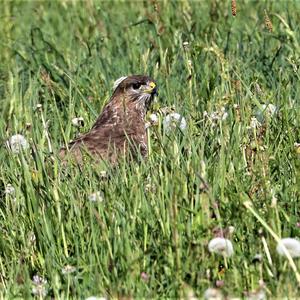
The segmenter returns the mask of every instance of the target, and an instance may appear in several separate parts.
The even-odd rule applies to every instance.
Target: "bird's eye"
[[[140,83],[133,83],[132,87],[133,85],[133,89],[139,89],[141,85]]]

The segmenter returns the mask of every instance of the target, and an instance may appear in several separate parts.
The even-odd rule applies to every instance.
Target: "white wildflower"
[[[188,41],[184,41],[183,44],[184,48],[185,47],[189,45],[189,42]]]
[[[36,109],[41,111],[42,109],[42,105],[43,104],[39,103],[36,105]]]
[[[244,299],[249,300],[262,300],[266,299],[266,295],[265,291],[261,289],[262,290],[260,290],[256,292],[248,293],[248,295],[246,295]]]
[[[297,154],[300,154],[300,143],[294,143],[295,151]]]
[[[261,124],[257,119],[256,117],[251,117],[250,123],[250,127],[249,125],[248,129],[256,129],[260,127],[261,125]]]
[[[255,255],[252,260],[253,263],[258,262],[262,262],[263,258],[262,254],[259,253],[255,254]]]
[[[32,280],[33,282],[33,284],[38,285],[46,284],[47,282],[47,280],[42,277],[38,275],[34,275]]]
[[[28,236],[28,241],[32,244],[36,242],[36,237],[34,233],[35,232],[30,232]]]
[[[98,191],[96,192],[95,192],[89,195],[88,197],[89,201],[94,202],[102,202],[104,200],[104,196],[102,192]]]
[[[41,285],[35,285],[37,286],[33,286],[32,289],[32,294],[39,297],[46,297],[47,295],[47,288],[46,290],[45,286]]]
[[[221,109],[217,111],[213,111],[209,113],[206,111],[204,111],[203,116],[209,120],[213,125],[219,121],[223,121],[227,119],[229,115],[225,108],[226,107],[221,107]]]
[[[163,125],[166,131],[167,132],[168,132],[178,127],[183,131],[185,130],[187,125],[186,121],[184,117],[177,113],[170,113],[165,117],[163,121]]]
[[[284,238],[280,240],[281,241],[277,244],[276,251],[277,251],[279,255],[285,256],[284,247],[286,248],[291,257],[300,257],[300,241],[294,238]]]
[[[222,120],[226,120],[228,116],[228,113],[225,111],[224,113],[223,111]]]
[[[208,288],[204,293],[204,299],[209,300],[219,300],[223,299],[223,296],[220,290],[215,288]]]
[[[46,297],[48,292],[46,287],[47,283],[47,280],[42,277],[38,275],[34,275],[32,281],[33,285],[32,290],[32,294],[39,297]]]
[[[265,123],[264,122],[266,118],[271,118],[277,113],[278,109],[276,106],[270,103],[271,104],[265,104],[261,105],[261,106],[256,112],[256,116],[257,120],[261,123]]]
[[[104,180],[108,178],[107,172],[103,170],[104,171],[100,171],[100,177],[103,181]]]
[[[9,140],[6,143],[7,147],[14,153],[18,153],[22,150],[28,149],[29,147],[29,145],[27,141],[23,135],[17,134],[12,136],[11,136]]]
[[[230,240],[224,238],[218,237],[216,237],[209,242],[208,246],[209,252],[219,254],[227,257],[232,256],[234,252],[233,247],[233,246]]]
[[[75,267],[70,265],[67,265],[63,267],[61,271],[63,275],[64,274],[68,274],[73,273],[77,270],[76,269]]]
[[[78,127],[83,127],[84,125],[84,121],[83,117],[76,117],[71,120],[73,121],[71,121],[73,126]]]
[[[4,193],[8,195],[15,195],[15,189],[11,184],[7,184],[5,188],[5,189]]]
[[[158,124],[158,119],[159,121],[157,114],[153,114],[155,113],[151,114],[150,114],[149,118],[152,125],[154,125]]]

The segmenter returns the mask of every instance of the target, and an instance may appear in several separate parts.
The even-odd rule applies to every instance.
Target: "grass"
[[[7,299],[39,297],[32,294],[34,274],[48,281],[43,285],[47,290],[46,298],[65,299],[84,299],[92,295],[113,298],[191,298],[191,291],[201,299],[206,290],[221,281],[223,285],[220,289],[225,296],[243,297],[243,292],[258,289],[260,280],[264,281],[268,298],[299,298],[296,271],[287,260],[276,253],[276,237],[299,237],[300,159],[294,144],[300,141],[299,77],[300,37],[299,21],[300,3],[296,1],[237,1],[237,16],[232,18],[230,1],[123,1],[64,1],[6,1],[1,4],[0,60],[0,137],[2,144],[0,151],[1,168],[0,181],[0,297]],[[151,111],[160,115],[159,124],[150,128],[151,154],[147,161],[129,166],[125,161],[116,169],[87,165],[81,170],[73,166],[61,166],[57,158],[58,149],[77,134],[88,130],[110,96],[114,80],[126,74],[149,74],[158,81],[159,96]],[[235,253],[231,258],[210,254],[207,247],[215,227],[225,228],[233,225],[235,229],[232,237]],[[180,112],[187,120],[188,126],[184,132],[177,130],[167,133],[161,128],[165,110]],[[15,155],[5,147],[5,142],[16,133],[24,134],[31,148]],[[270,117],[265,110],[261,126],[255,129],[250,126],[251,120],[265,103],[277,106],[277,112]],[[211,112],[221,112],[224,107],[228,117],[223,120],[211,120]],[[85,119],[84,128],[75,128],[70,121],[79,116]],[[104,201],[91,202],[88,195],[101,190]],[[8,183],[14,187],[15,194],[4,193]],[[253,263],[253,256],[262,254],[262,262]],[[273,32],[265,22],[266,14],[272,23]],[[109,179],[100,178],[103,170],[107,172]],[[296,270],[300,268],[299,260],[294,259]]]

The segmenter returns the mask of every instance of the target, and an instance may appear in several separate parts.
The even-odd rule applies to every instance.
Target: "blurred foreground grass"
[[[268,298],[299,297],[296,275],[287,262],[275,252],[276,243],[269,231],[245,205],[244,201],[251,201],[253,209],[279,237],[299,237],[300,157],[296,143],[300,142],[299,119],[300,2],[296,1],[237,1],[237,17],[232,17],[230,1],[47,1],[3,1],[0,11],[0,115],[1,162],[0,187],[0,298],[53,297],[57,299],[77,298],[84,299],[90,296],[149,298],[202,298],[206,289],[218,285],[223,295],[242,297],[244,292],[259,289],[259,281],[264,281],[264,291]],[[101,169],[87,165],[82,169],[60,166],[56,157],[57,149],[75,136],[88,130],[110,96],[114,80],[125,74],[149,74],[159,82],[159,97],[152,110],[159,116],[159,124],[150,128],[151,154],[146,162],[129,166],[124,163],[116,170],[106,170],[109,179],[105,179]],[[230,258],[209,254],[207,246],[217,228],[235,228],[232,238],[235,254]],[[176,111],[186,118],[188,126],[185,131],[175,130],[166,134],[161,125],[166,111]],[[16,155],[4,146],[9,137],[17,133],[23,134],[31,148]],[[75,117],[84,117],[84,128],[75,128],[70,121]],[[273,31],[268,30],[265,22],[266,14],[272,23]],[[275,114],[262,106],[269,104],[276,106]],[[253,259],[259,253],[261,261],[254,264]],[[91,201],[91,195],[98,191],[100,196]]]

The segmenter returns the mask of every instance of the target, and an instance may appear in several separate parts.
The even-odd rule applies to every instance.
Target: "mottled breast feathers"
[[[122,77],[115,82],[113,94],[89,132],[88,132],[71,142],[68,147],[60,150],[60,157],[66,162],[69,158],[76,161],[77,163],[82,164],[84,155],[88,155],[97,161],[102,160],[107,161],[113,165],[126,156],[133,158],[141,156],[146,156],[148,151],[147,138],[147,134],[145,126],[145,115],[156,93],[156,84],[154,80],[147,76],[141,75],[134,75],[132,76]]]

